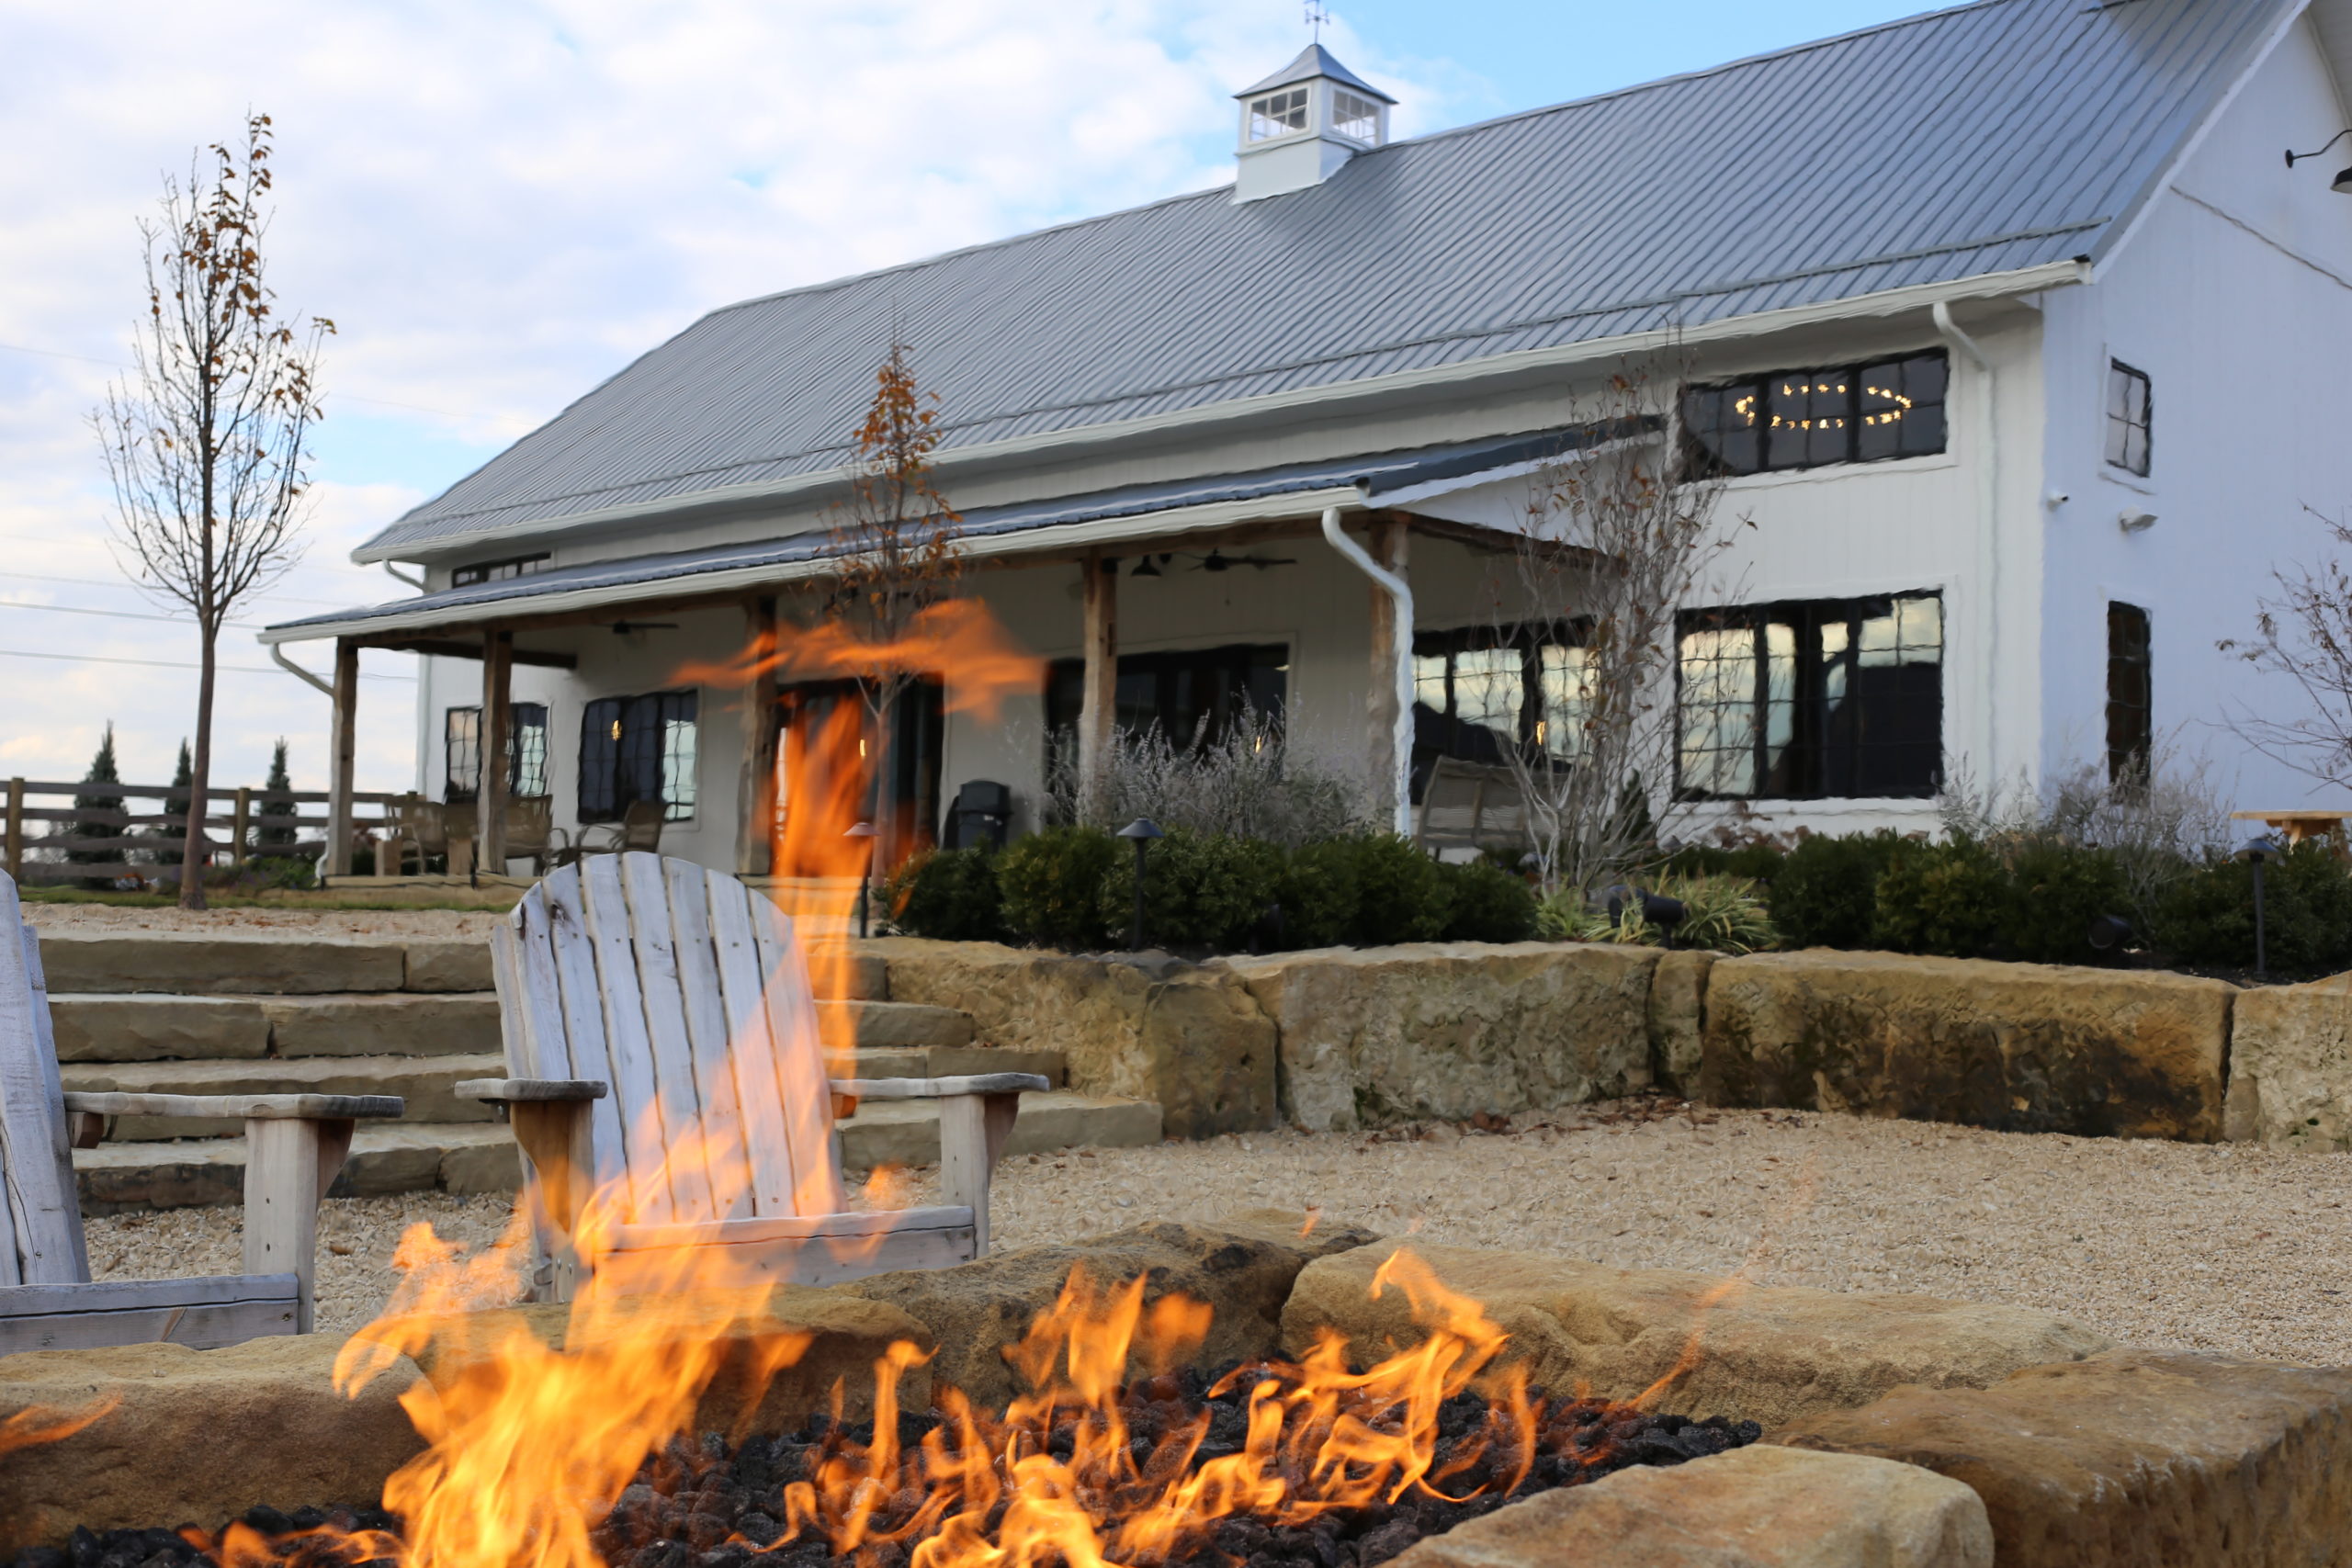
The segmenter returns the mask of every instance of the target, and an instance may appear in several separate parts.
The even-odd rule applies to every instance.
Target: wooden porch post
[[[1396,626],[1396,600],[1375,582],[1368,587],[1370,615],[1367,717],[1368,764],[1366,777],[1373,782],[1373,813],[1376,821],[1391,818],[1399,804],[1394,798],[1396,774],[1396,737],[1399,698],[1396,681],[1399,637],[1409,640],[1413,630]],[[1381,566],[1401,578],[1408,577],[1408,527],[1405,519],[1392,517],[1376,521],[1371,525],[1370,552]]]
[[[1111,743],[1115,716],[1117,661],[1115,561],[1105,561],[1099,552],[1089,552],[1082,564],[1082,694],[1079,729],[1079,783],[1081,801],[1092,795],[1102,761]]]
[[[352,638],[336,639],[332,710],[331,776],[327,817],[326,874],[330,876],[350,875],[354,821],[353,795],[356,752],[356,712],[360,649]]]
[[[511,729],[512,633],[493,627],[483,633],[483,688],[479,734],[480,763],[477,795],[476,869],[497,876],[505,874],[505,810],[507,796],[507,757]]]
[[[737,875],[769,875],[772,871],[775,803],[775,794],[777,687],[773,656],[779,626],[775,597],[758,596],[745,603],[746,641],[760,667],[741,692],[742,758],[738,794]]]

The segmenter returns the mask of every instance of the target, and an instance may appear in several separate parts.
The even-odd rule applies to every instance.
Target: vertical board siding
[[[716,961],[705,873],[694,863],[645,856],[664,882],[686,1048],[699,1106],[698,1134],[711,1188],[711,1218],[748,1218],[754,1211],[742,1107],[729,1057],[731,1046]]]
[[[780,1050],[765,1000],[765,972],[754,932],[752,906],[766,900],[732,878],[712,871],[705,876],[718,983],[729,1038],[736,1088],[742,1111],[742,1134],[751,1173],[754,1213],[763,1216],[794,1215],[795,1194],[800,1185],[778,1063]]]
[[[807,964],[791,919],[767,899],[753,897],[751,913],[765,980],[762,997],[776,1047],[775,1056],[796,1178],[795,1212],[801,1214],[837,1213],[846,1203],[833,1144],[830,1085]]]
[[[37,936],[22,923],[16,883],[0,872],[0,1169],[9,1233],[8,1283],[33,1285],[82,1283],[88,1278],[62,1100],[42,981]]]

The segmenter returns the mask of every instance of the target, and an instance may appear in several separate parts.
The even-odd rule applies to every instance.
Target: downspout
[[[1997,750],[1999,697],[1996,650],[1998,647],[2002,562],[1997,512],[1999,463],[1993,364],[1980,344],[1954,322],[1948,302],[1936,301],[1931,309],[1934,324],[1947,344],[1968,359],[1976,371],[1978,422],[1984,450],[1977,464],[1980,521],[1978,563],[1982,604],[1975,621],[1985,660],[1984,755],[1984,786],[1997,791],[2001,783],[2001,759]]]
[[[267,650],[274,661],[333,700],[334,696],[334,690],[332,684],[288,658],[279,644],[268,644]]]
[[[425,591],[426,585],[423,578],[412,578],[401,572],[393,561],[388,560],[381,563],[388,574],[399,581],[422,592]]]
[[[1411,590],[1404,580],[1383,567],[1341,528],[1340,509],[1329,506],[1321,515],[1323,537],[1337,550],[1392,597],[1396,650],[1396,715],[1392,742],[1394,770],[1395,832],[1410,839],[1413,829],[1410,790],[1414,688],[1412,657],[1414,610]]]

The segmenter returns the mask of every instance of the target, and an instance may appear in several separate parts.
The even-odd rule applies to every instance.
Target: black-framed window
[[[1120,655],[1117,661],[1114,723],[1135,732],[1157,727],[1180,747],[1217,741],[1246,707],[1262,716],[1279,716],[1286,700],[1289,650],[1284,644],[1231,644],[1210,648]],[[1059,738],[1074,734],[1082,707],[1084,666],[1081,659],[1055,660],[1048,669],[1046,697],[1049,748],[1062,743]]]
[[[2107,613],[2108,654],[2105,724],[2109,774],[2112,784],[2126,785],[2144,784],[2148,777],[2153,740],[2151,626],[2148,610],[2119,602],[2109,602]]]
[[[510,799],[533,797],[547,795],[547,706],[535,703],[514,703],[510,709],[507,787]],[[481,708],[452,707],[445,711],[445,800],[456,804],[476,799],[480,779]]]
[[[2143,478],[2151,473],[2152,383],[2148,374],[2118,361],[2110,361],[2108,389],[2106,460],[2109,465]]]
[[[1859,599],[1799,602],[1686,612],[1678,618],[1678,791],[1686,798],[1919,797],[1934,795],[1941,781],[1943,616],[1939,594],[1918,592]]]
[[[1946,450],[1948,355],[1939,350],[1845,366],[1793,369],[1690,388],[1681,400],[1685,470],[1696,475],[1736,475],[1936,454]]]
[[[547,569],[549,559],[548,552],[459,566],[452,570],[452,586],[465,586],[535,574]]]
[[[581,736],[578,818],[582,823],[621,820],[630,805],[644,799],[662,802],[666,821],[686,820],[695,815],[698,694],[691,690],[596,699],[584,705]]]
[[[1491,765],[1503,763],[1513,750],[1531,758],[1543,755],[1556,763],[1572,762],[1580,751],[1585,733],[1589,656],[1574,625],[1562,622],[1418,632],[1414,642],[1414,746],[1417,778],[1437,756]]]

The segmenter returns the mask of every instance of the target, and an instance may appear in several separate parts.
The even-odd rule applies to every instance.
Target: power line
[[[198,670],[201,666],[193,662],[170,661],[0,649],[0,657],[17,657],[39,660],[183,670]],[[289,674],[293,672],[278,667],[215,666],[218,672]],[[361,678],[383,681],[413,682],[413,676],[374,674],[363,672]]]
[[[187,624],[187,618],[182,616],[63,605],[29,604],[21,602],[0,600],[0,608],[18,608],[30,610],[130,619],[181,625]],[[264,628],[260,623],[223,621],[222,626],[256,630]]]
[[[0,342],[0,350],[89,364],[121,371],[131,371],[137,367],[114,361],[85,355]],[[429,413],[447,418],[474,420],[485,417],[392,400],[372,398],[348,393],[334,394],[345,400]]]
[[[12,569],[0,572],[0,580],[16,579],[30,581],[99,587],[138,592],[150,592],[146,586],[129,580],[100,580],[19,571]],[[256,602],[272,602],[336,607],[345,607],[346,600],[322,600],[303,596],[262,592],[253,596]]]
[[[85,537],[74,536],[61,538],[52,534],[27,533],[0,530],[0,537],[52,545],[76,545],[89,547],[100,543]],[[299,561],[284,569],[290,571],[334,575],[347,578],[353,575],[371,578],[375,575],[363,568],[319,566]],[[133,581],[130,586],[141,586]]]

